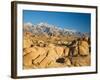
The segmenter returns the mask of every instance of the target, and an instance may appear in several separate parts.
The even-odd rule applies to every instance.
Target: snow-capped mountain
[[[82,33],[75,30],[65,29],[67,28],[64,29],[57,26],[48,24],[47,23],[43,23],[35,24],[27,23],[25,24],[24,25],[24,31],[33,32],[31,33],[36,34],[49,35],[65,35],[63,36],[68,35],[75,35],[79,36],[84,35]]]

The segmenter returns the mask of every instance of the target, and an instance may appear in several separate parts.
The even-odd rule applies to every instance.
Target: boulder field
[[[49,43],[51,42],[45,42],[42,40],[35,40],[31,37],[28,35],[29,36],[24,36],[23,49],[23,67],[24,69],[45,68],[50,68],[65,67],[74,67],[89,66],[91,65],[91,56],[90,52],[91,54],[90,47],[90,42],[88,37],[84,37],[74,40],[73,40],[69,42],[65,42],[64,41],[63,46],[61,41],[61,45],[59,40],[59,44]],[[36,37],[35,35],[34,37]]]

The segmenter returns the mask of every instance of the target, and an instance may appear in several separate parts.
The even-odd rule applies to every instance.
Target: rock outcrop
[[[91,48],[91,44],[90,37],[85,35],[83,37],[82,35],[80,36],[78,35],[77,37],[76,34],[80,34],[79,33],[71,31],[72,30],[66,30],[58,29],[57,27],[46,24],[40,23],[42,24],[37,25],[27,24],[31,26],[29,26],[25,25],[23,41],[23,67],[24,69],[37,68],[48,68],[65,67],[71,67],[86,66],[90,66],[91,64]],[[74,33],[75,35],[73,35]]]
[[[25,38],[24,41],[23,58],[24,62],[23,60],[24,63],[23,64],[25,69],[34,68],[43,68],[58,67],[64,67],[68,66],[66,67],[77,66],[89,66],[91,62],[90,54],[89,50],[90,44],[89,45],[88,40],[83,38],[75,40],[71,42],[70,42],[67,44],[60,46],[62,45],[58,45],[51,43],[46,44],[44,41],[40,40],[34,42],[31,36],[32,35],[27,34],[28,36],[23,37]]]

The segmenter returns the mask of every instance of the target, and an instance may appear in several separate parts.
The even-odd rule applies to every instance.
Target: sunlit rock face
[[[66,29],[66,30],[59,28],[53,25],[50,25],[46,23],[41,23],[33,25],[34,24],[29,23],[24,25],[23,42],[23,67],[24,69],[47,68],[67,67],[75,67],[86,66],[90,66],[91,64],[91,49],[90,51],[91,46],[90,37],[86,35],[82,36],[84,35],[82,33],[78,34],[79,33],[73,30],[70,30]]]

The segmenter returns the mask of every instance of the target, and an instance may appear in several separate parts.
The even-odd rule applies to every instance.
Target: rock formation
[[[34,35],[34,33],[32,32],[30,32],[29,28],[25,28],[23,44],[23,67],[24,69],[37,68],[46,68],[67,67],[71,67],[86,66],[90,66],[91,64],[91,53],[90,55],[91,51],[90,48],[91,48],[90,44],[90,40],[89,36],[80,36],[82,37],[78,36],[78,37],[74,35],[71,36],[67,35],[66,36],[60,35],[59,36],[53,35],[54,36],[50,35],[47,35],[45,36],[41,34],[42,35]],[[42,25],[43,28],[43,25],[45,24],[40,24],[38,25],[34,25],[36,26],[40,26]],[[60,31],[56,29],[56,28],[55,26],[56,31]],[[32,29],[33,31],[35,30],[33,29]],[[40,32],[41,30],[43,31],[41,28]],[[49,34],[51,32],[50,30]],[[46,23],[45,25],[47,25]],[[38,27],[34,27],[36,28]]]

